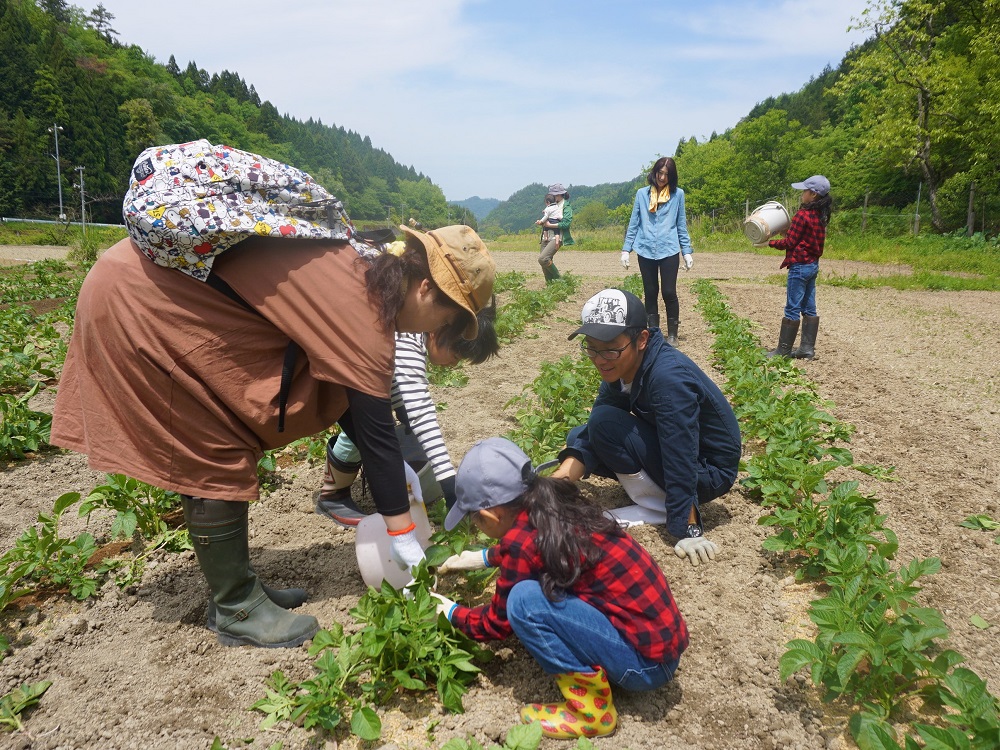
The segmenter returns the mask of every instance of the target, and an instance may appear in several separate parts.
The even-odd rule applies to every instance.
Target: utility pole
[[[75,171],[79,172],[79,183],[73,186],[79,188],[81,201],[81,227],[82,235],[85,236],[85,201],[84,178],[83,174],[85,167],[83,166],[75,166]]]
[[[59,221],[65,221],[66,217],[63,208],[63,200],[61,184],[61,169],[59,151],[59,142],[58,133],[64,129],[55,122],[52,127],[48,128],[48,131],[54,134],[55,140],[55,152],[54,157],[57,169],[57,182],[59,198]]]

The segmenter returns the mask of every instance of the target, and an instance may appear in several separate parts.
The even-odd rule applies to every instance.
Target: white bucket
[[[769,201],[754,210],[745,220],[743,226],[744,235],[755,245],[761,245],[767,242],[770,238],[787,230],[790,224],[790,217],[784,206],[780,202]]]
[[[380,514],[376,513],[367,516],[361,520],[357,527],[356,536],[356,553],[359,569],[365,584],[379,589],[384,579],[397,589],[406,585],[412,578],[411,572],[394,561],[391,556],[391,538],[388,534],[384,519]],[[417,473],[408,464],[404,464],[410,498],[410,512],[416,527],[417,538],[423,548],[428,546],[431,533],[430,524],[423,501],[420,483]]]

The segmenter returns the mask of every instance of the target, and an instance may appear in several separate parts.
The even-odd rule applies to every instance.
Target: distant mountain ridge
[[[494,198],[481,198],[478,196],[474,196],[460,201],[451,201],[452,205],[457,205],[467,209],[475,216],[478,221],[482,221],[501,201]]]

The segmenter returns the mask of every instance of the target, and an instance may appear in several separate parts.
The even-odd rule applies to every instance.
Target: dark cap
[[[581,318],[583,325],[571,334],[569,340],[580,334],[605,342],[610,341],[625,332],[629,328],[646,328],[648,323],[647,315],[642,301],[632,293],[617,289],[605,289],[589,299],[583,307]]]

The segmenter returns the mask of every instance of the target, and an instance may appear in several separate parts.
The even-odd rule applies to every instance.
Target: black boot
[[[677,347],[678,340],[677,338],[679,323],[679,318],[668,318],[668,334],[666,340],[667,343],[673,347]]]
[[[800,345],[791,355],[793,358],[811,360],[815,357],[815,343],[817,336],[819,323],[820,319],[819,316],[803,316],[802,329],[802,333]]]
[[[647,313],[647,328],[652,329],[658,329],[660,325],[659,317],[659,313]]]
[[[766,357],[773,357],[778,356],[787,357],[791,356],[792,349],[797,335],[800,323],[798,319],[793,321],[783,316],[779,336],[779,343],[776,348],[767,352]]]
[[[319,629],[319,622],[313,616],[293,614],[271,601],[249,563],[248,532],[248,503],[222,501],[182,496],[184,515],[198,562],[208,582],[215,608],[218,641],[224,645],[252,645],[262,647],[296,647],[314,636]]]

